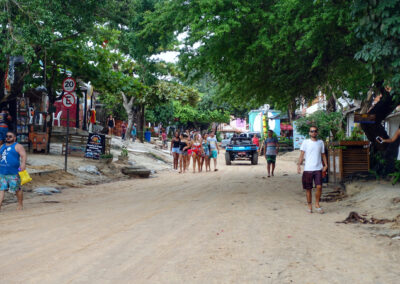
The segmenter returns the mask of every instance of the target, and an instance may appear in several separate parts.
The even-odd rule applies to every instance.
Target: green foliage
[[[373,152],[373,149],[371,149],[371,156],[370,156],[372,168],[371,167],[370,173],[374,174],[376,178],[378,180],[386,176],[387,175],[387,171],[386,168],[387,162],[381,152]]]
[[[113,158],[113,154],[109,153],[111,154],[102,154],[100,155],[100,159],[109,159]]]
[[[338,127],[340,125],[343,118],[342,114],[338,112],[334,112],[328,113],[322,110],[314,113],[306,117],[301,118],[296,121],[298,128],[299,133],[309,138],[309,130],[312,125],[318,127],[318,137],[323,140],[329,137],[331,131],[337,133]],[[340,133],[337,137],[333,136],[335,140],[339,138]]]
[[[167,103],[154,106],[155,107],[147,108],[145,114],[146,121],[153,123],[160,123],[160,122],[164,125],[168,125],[173,121],[174,117],[174,112],[173,105],[172,101]]]
[[[291,104],[300,96],[311,98],[321,88],[330,93],[341,93],[345,90],[357,90],[353,95],[358,96],[361,90],[371,84],[371,77],[364,68],[363,63],[354,59],[354,54],[361,47],[360,41],[355,38],[352,29],[356,19],[351,17],[350,1],[264,1],[260,0],[246,1],[192,0],[161,1],[154,11],[147,14],[145,18],[146,25],[141,35],[144,39],[149,37],[153,39],[153,30],[163,35],[157,42],[167,49],[167,37],[171,38],[183,32],[187,33],[180,57],[180,65],[188,78],[195,79],[201,78],[205,74],[211,74],[218,84],[218,94],[226,99],[237,98],[242,102],[251,101],[261,104],[268,102],[283,106]],[[197,49],[192,46],[201,43]]]
[[[361,128],[357,127],[354,127],[353,129],[350,137],[347,137],[343,140],[354,141],[363,141],[365,136],[364,133]]]
[[[230,119],[230,115],[228,112],[219,110],[202,110],[189,105],[184,105],[178,101],[173,101],[174,114],[174,118],[182,125],[187,125],[188,123],[209,124],[213,122],[222,123],[228,123]]]
[[[400,179],[400,162],[398,159],[395,163],[395,170],[397,170],[393,173],[388,176],[392,178],[392,184],[395,185]]]
[[[221,142],[222,140],[222,136],[221,132],[217,131],[215,135],[216,138],[218,142]]]
[[[400,0],[376,1],[371,1],[357,0],[352,2],[352,14],[355,19],[354,28],[357,37],[361,40],[363,45],[356,54],[356,59],[366,62],[367,67],[371,74],[373,74],[377,81],[386,81],[397,91],[400,86],[400,51],[398,47],[400,39]]]
[[[123,146],[121,150],[121,152],[120,156],[123,157],[128,157],[129,152],[128,151],[126,146]]]

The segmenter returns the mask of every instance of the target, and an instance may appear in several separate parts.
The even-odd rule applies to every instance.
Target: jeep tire
[[[229,152],[225,152],[225,157],[226,165],[231,165],[231,160],[230,153]]]
[[[258,163],[258,153],[256,152],[254,152],[251,159],[251,164],[253,165],[257,165]]]

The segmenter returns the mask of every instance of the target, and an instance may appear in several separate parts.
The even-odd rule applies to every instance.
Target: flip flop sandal
[[[321,214],[325,213],[324,212],[324,210],[320,207],[315,209],[317,210],[316,211]]]
[[[312,209],[309,209],[308,207],[307,212],[309,213],[313,213]]]

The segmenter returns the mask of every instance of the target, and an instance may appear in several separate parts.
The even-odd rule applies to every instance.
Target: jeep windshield
[[[230,144],[231,146],[240,145],[251,145],[253,144],[251,138],[243,137],[235,137],[231,139]]]

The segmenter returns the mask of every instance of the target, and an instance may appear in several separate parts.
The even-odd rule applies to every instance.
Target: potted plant
[[[109,153],[110,154],[104,154],[100,155],[100,162],[108,164],[112,162],[113,158],[113,154]]]

